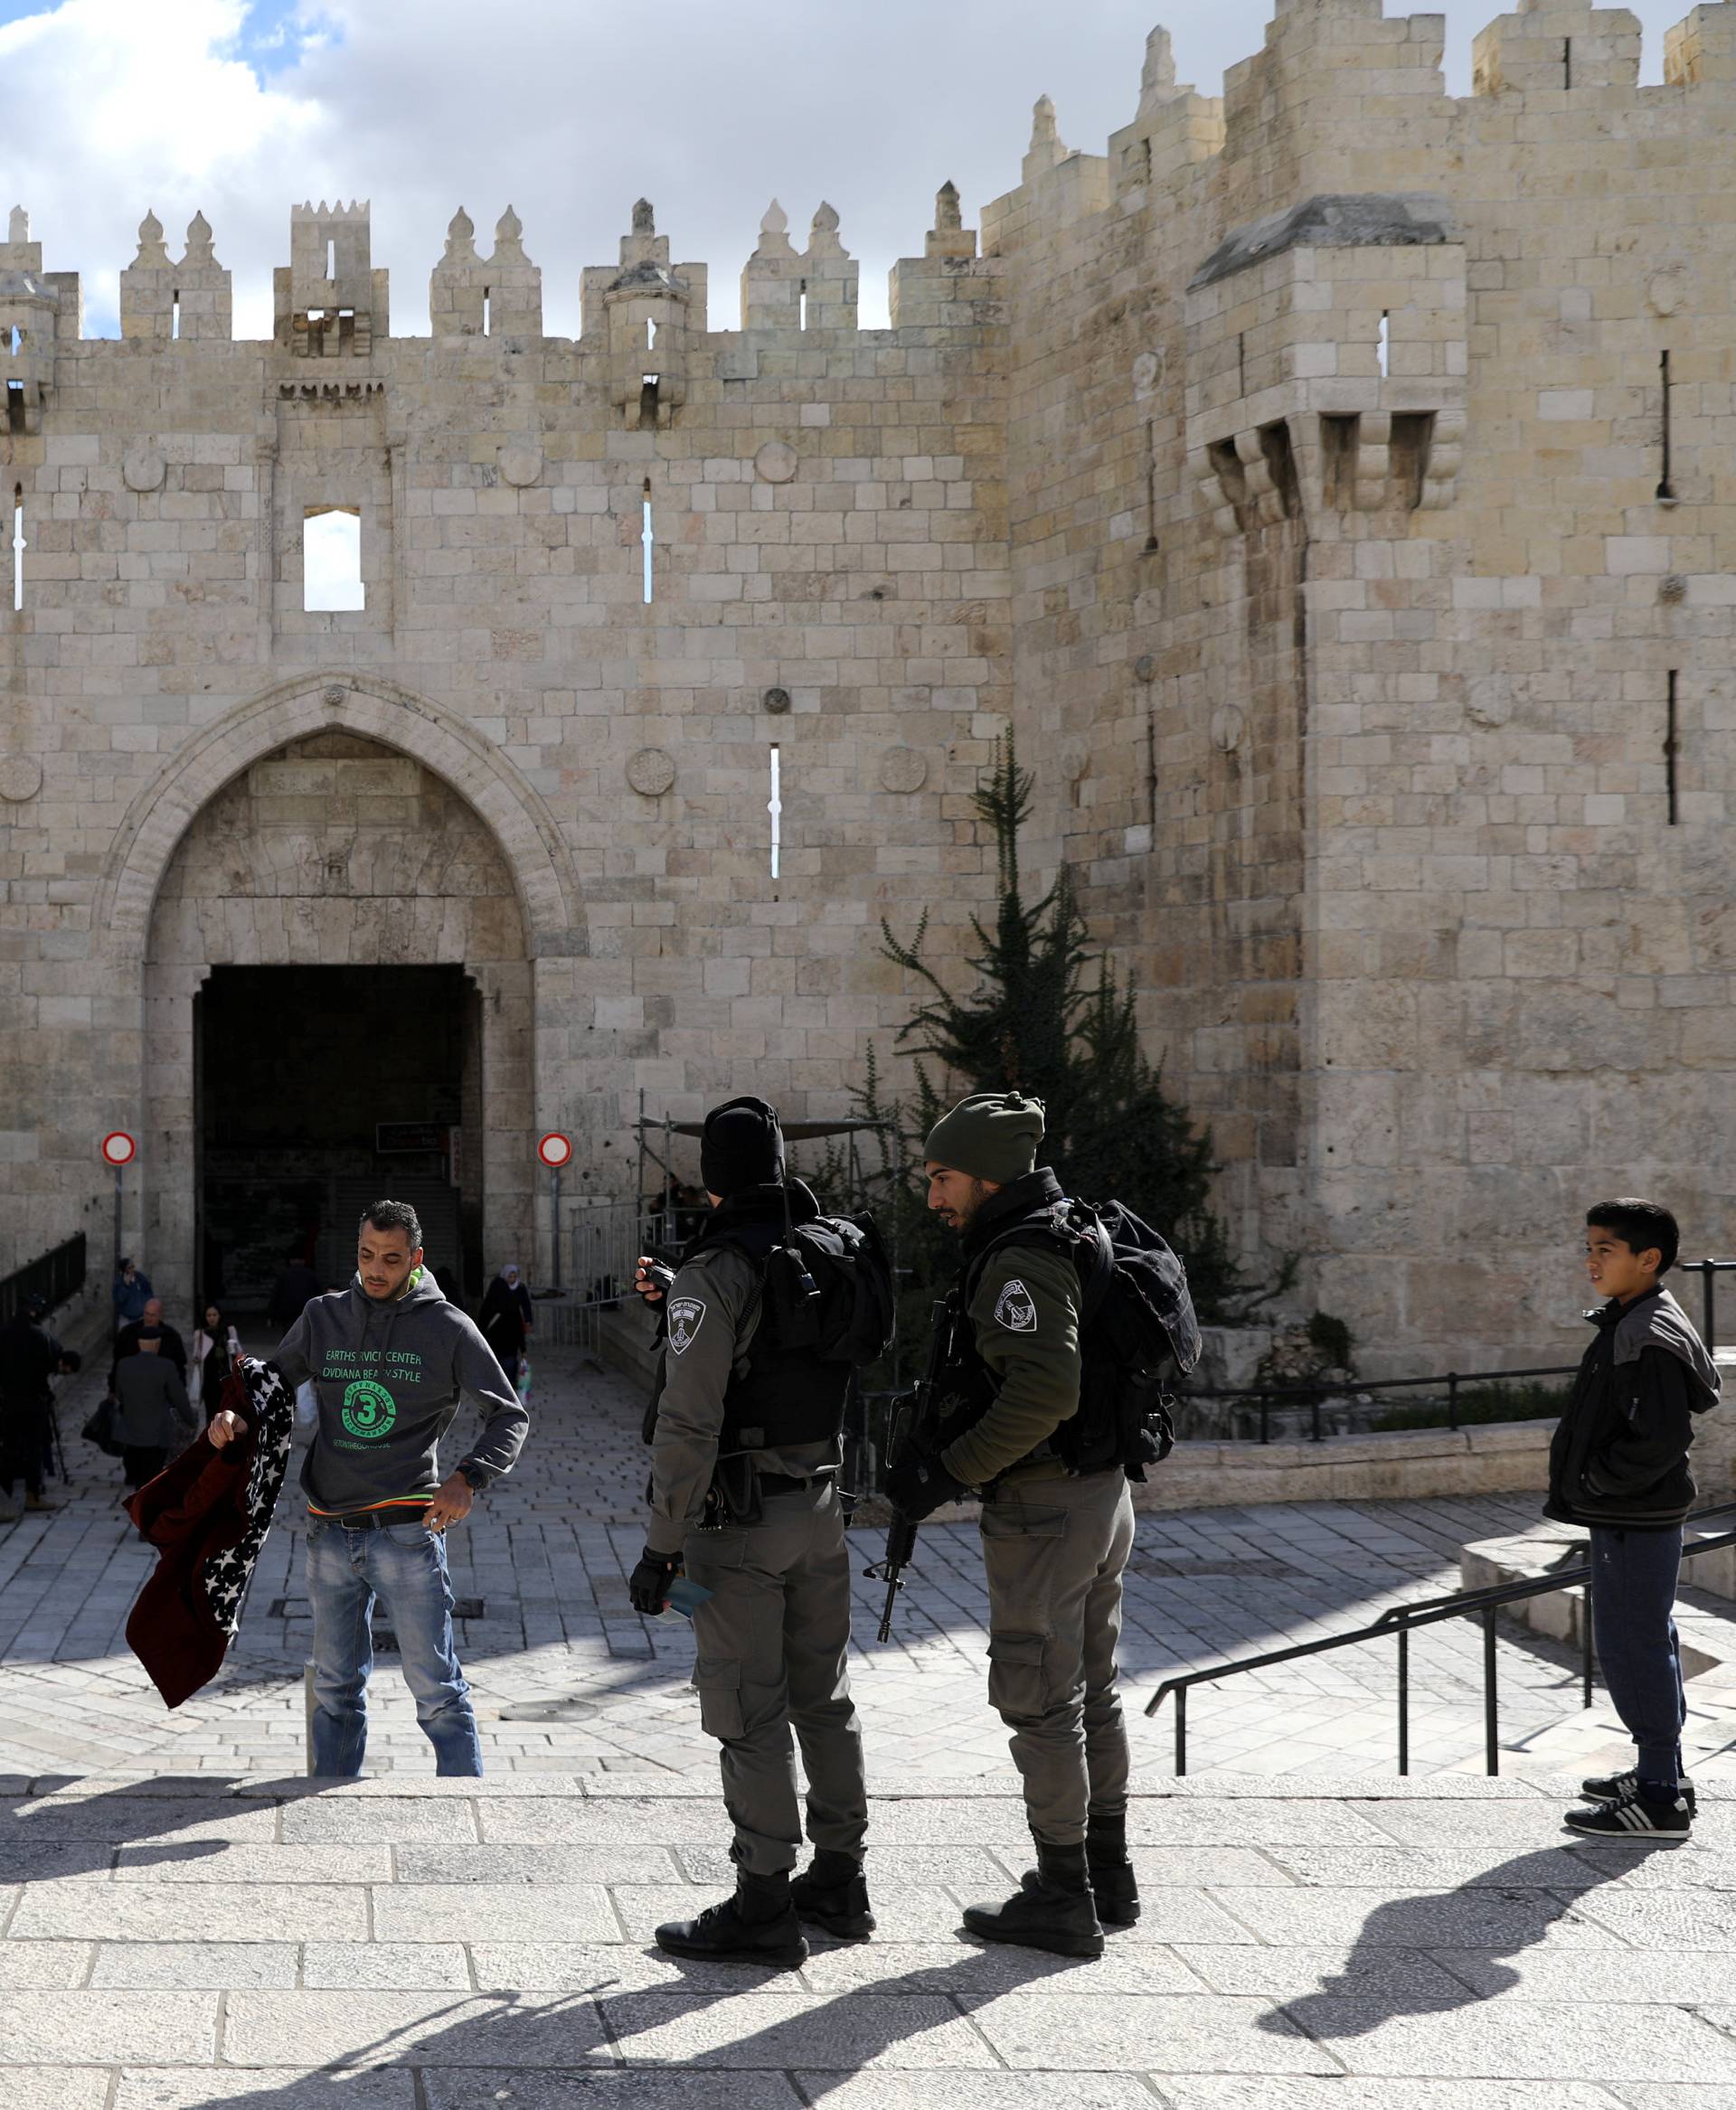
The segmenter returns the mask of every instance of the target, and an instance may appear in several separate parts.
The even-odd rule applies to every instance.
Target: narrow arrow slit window
[[[653,521],[650,480],[646,478],[643,489],[642,526],[641,539],[643,552],[643,600],[647,606],[652,602],[654,587],[653,570],[655,533]]]
[[[13,551],[13,608],[14,611],[22,610],[24,605],[24,559],[25,548],[24,497],[22,485],[14,486],[13,514],[12,547]]]
[[[181,335],[181,297],[178,288],[172,293],[172,309],[171,313],[172,327],[171,334],[173,339],[178,340]]]
[[[1390,346],[1390,311],[1382,311],[1380,320],[1377,340],[1377,353],[1380,376],[1386,378],[1389,373]]]
[[[781,842],[781,818],[782,815],[780,751],[779,744],[772,743],[769,751],[769,797],[768,809],[770,818],[770,876],[775,882],[780,878]]]

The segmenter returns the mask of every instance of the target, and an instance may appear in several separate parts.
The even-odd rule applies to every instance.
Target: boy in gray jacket
[[[469,1513],[476,1493],[513,1466],[529,1426],[524,1406],[471,1319],[445,1298],[424,1265],[420,1220],[410,1205],[385,1200],[372,1206],[359,1225],[357,1274],[349,1289],[311,1299],[281,1343],[275,1361],[291,1388],[311,1380],[316,1389],[319,1422],[300,1475],[307,1503],[307,1583],[314,1612],[313,1773],[321,1776],[359,1774],[366,1737],[365,1684],[373,1663],[369,1618],[376,1595],[385,1606],[400,1646],[403,1672],[442,1776],[478,1776],[484,1771],[474,1710],[453,1643],[450,1589],[442,1533]],[[486,1417],[481,1436],[444,1479],[437,1451],[464,1395],[480,1404]],[[232,1433],[233,1416],[219,1414],[210,1433],[220,1445]]]

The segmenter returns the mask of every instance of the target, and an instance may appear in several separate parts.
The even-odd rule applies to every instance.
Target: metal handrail
[[[1458,1431],[1458,1390],[1461,1386],[1493,1381],[1575,1374],[1579,1364],[1466,1372],[1451,1371],[1417,1378],[1356,1381],[1337,1390],[1372,1394],[1409,1389],[1446,1388],[1448,1402],[1448,1428]],[[1312,1408],[1310,1441],[1324,1441],[1321,1421],[1323,1386],[1316,1383],[1290,1387],[1187,1388],[1177,1392],[1178,1399],[1247,1399],[1260,1402],[1260,1444],[1269,1444],[1269,1415],[1273,1402],[1293,1401]]]
[[[1580,1584],[1585,1586],[1581,1670],[1583,1705],[1590,1706],[1593,1680],[1591,1619],[1591,1568],[1588,1565],[1560,1568],[1531,1580],[1488,1586],[1440,1597],[1390,1606],[1364,1627],[1168,1678],[1160,1683],[1143,1711],[1154,1717],[1165,1698],[1175,1695],[1175,1775],[1187,1773],[1187,1693],[1192,1687],[1373,1640],[1396,1637],[1398,1646],[1397,1743],[1399,1775],[1409,1774],[1409,1635],[1412,1629],[1462,1616],[1478,1616],[1483,1627],[1486,1773],[1492,1777],[1499,1774],[1498,1713],[1496,1687],[1495,1615],[1502,1605],[1552,1594]],[[1736,1543],[1736,1529],[1684,1546],[1684,1559]],[[1684,1529],[1708,1519],[1736,1514],[1736,1500],[1696,1511],[1684,1521]]]

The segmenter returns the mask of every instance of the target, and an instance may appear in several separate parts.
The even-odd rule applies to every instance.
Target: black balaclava
[[[707,1192],[725,1199],[743,1190],[779,1182],[784,1177],[784,1143],[776,1111],[766,1100],[744,1096],[711,1111],[705,1118],[701,1144],[702,1181]]]

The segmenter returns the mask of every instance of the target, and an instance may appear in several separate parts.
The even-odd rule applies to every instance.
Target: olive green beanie
[[[1014,1092],[979,1092],[967,1096],[941,1118],[926,1139],[925,1159],[1000,1186],[1009,1184],[1033,1171],[1045,1128],[1043,1101]]]

